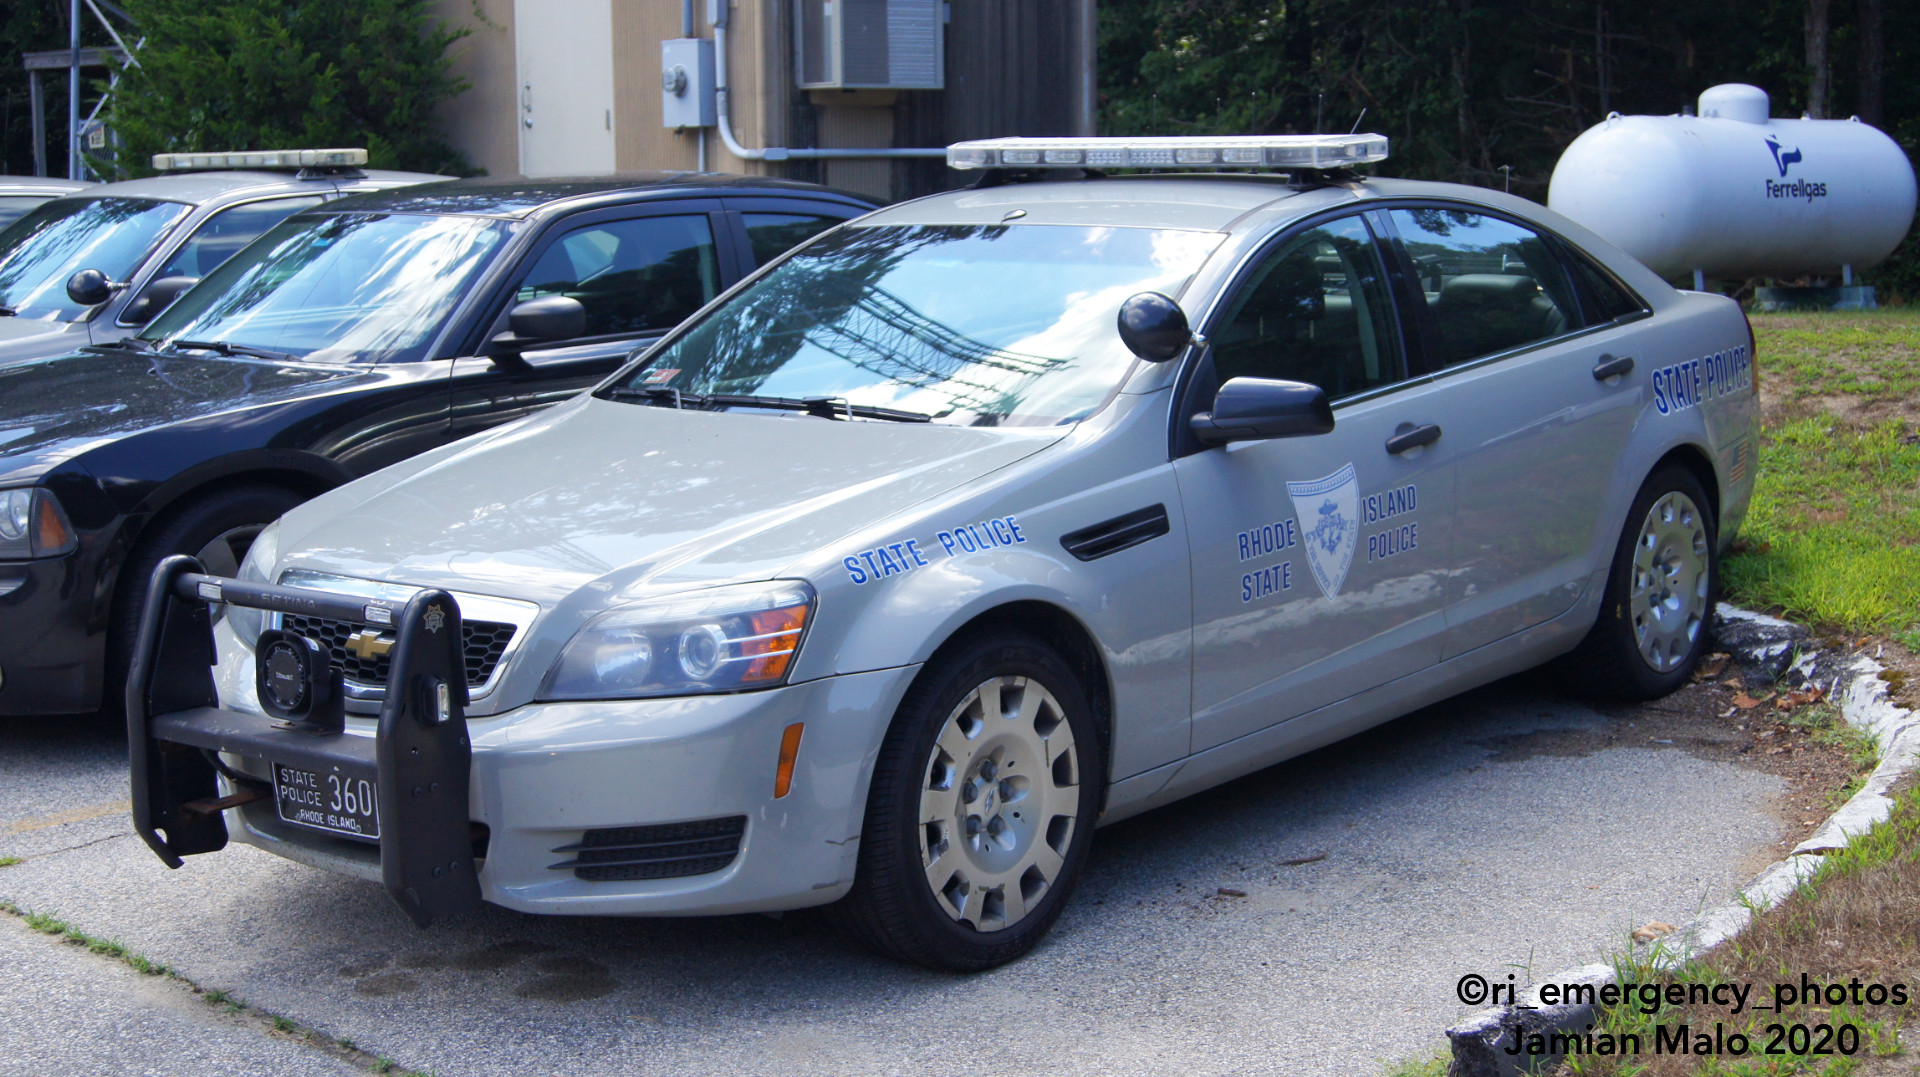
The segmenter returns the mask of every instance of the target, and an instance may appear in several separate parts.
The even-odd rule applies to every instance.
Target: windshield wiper
[[[660,406],[697,409],[735,407],[754,407],[801,412],[818,417],[832,419],[866,418],[902,422],[929,423],[934,416],[911,411],[850,403],[842,398],[828,397],[791,398],[745,394],[703,394],[686,392],[662,386],[640,388],[620,386],[607,390],[606,399],[644,402]]]
[[[151,341],[137,337],[126,337],[120,339],[87,346],[89,350],[96,349],[123,349],[139,351],[156,351],[158,346]]]
[[[216,341],[197,341],[176,339],[168,342],[168,348],[188,348],[212,351],[226,357],[242,356],[282,362],[292,362],[296,357],[290,353],[278,352],[247,345]]]
[[[0,306],[0,317],[16,316],[17,312],[12,308]]]

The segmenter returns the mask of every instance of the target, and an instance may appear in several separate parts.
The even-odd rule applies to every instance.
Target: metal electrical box
[[[801,89],[944,89],[944,0],[799,0],[796,4],[796,72]]]
[[[714,49],[712,40],[703,37],[662,40],[662,98],[664,126],[668,128],[710,127],[716,124]]]

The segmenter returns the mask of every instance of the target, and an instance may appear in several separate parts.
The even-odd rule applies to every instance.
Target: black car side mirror
[[[1212,411],[1193,415],[1189,425],[1198,439],[1209,446],[1244,440],[1258,440],[1322,434],[1332,431],[1336,424],[1325,392],[1320,386],[1284,380],[1237,377],[1226,382],[1217,392]]]
[[[117,292],[125,288],[126,284],[113,282],[107,275],[97,269],[82,269],[71,276],[66,285],[66,292],[73,302],[82,306],[96,306],[107,301]]]
[[[170,276],[154,281],[131,302],[122,314],[121,321],[130,325],[145,325],[166,308],[183,293],[198,283],[200,278],[185,276]]]
[[[495,346],[507,352],[516,352],[526,347],[570,339],[584,335],[586,328],[587,316],[585,308],[576,298],[560,295],[549,295],[521,302],[510,310],[508,316],[509,331],[495,336],[492,341]]]
[[[1174,359],[1192,342],[1193,336],[1184,312],[1174,300],[1158,292],[1143,292],[1130,297],[1121,305],[1118,316],[1118,329],[1122,340],[1132,353],[1146,362],[1159,363]]]

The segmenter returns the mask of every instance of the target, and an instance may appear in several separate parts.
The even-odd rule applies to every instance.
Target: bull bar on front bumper
[[[195,558],[173,555],[156,567],[141,623],[126,691],[133,821],[137,832],[164,862],[177,869],[185,856],[219,851],[228,841],[224,810],[277,796],[281,764],[373,779],[381,880],[402,909],[421,927],[477,906],[482,900],[468,812],[472,750],[464,713],[468,701],[459,606],[444,590],[425,590],[403,603],[208,576]],[[337,712],[305,720],[283,720],[220,708],[213,677],[216,655],[210,608],[218,604],[339,620],[396,632],[388,682],[374,738],[344,732]],[[340,700],[342,672],[322,659],[312,672],[312,699]],[[271,783],[228,767],[218,759],[222,753],[268,762],[275,776]],[[222,797],[217,778],[224,773],[234,791]]]

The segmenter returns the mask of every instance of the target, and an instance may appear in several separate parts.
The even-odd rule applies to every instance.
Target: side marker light
[[[776,799],[783,798],[790,792],[794,767],[803,732],[804,723],[795,723],[786,727],[783,733],[776,771],[774,795]]]

